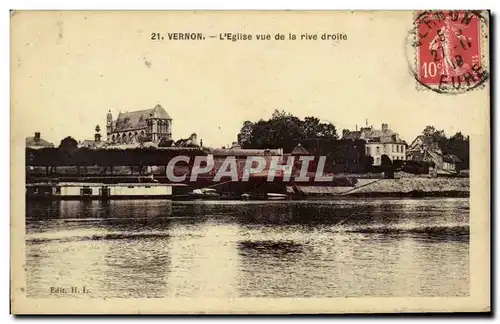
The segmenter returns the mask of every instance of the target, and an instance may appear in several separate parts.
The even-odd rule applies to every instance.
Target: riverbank
[[[289,193],[293,190],[295,196],[306,197],[332,197],[336,196],[341,197],[468,197],[470,192],[470,184],[468,178],[403,178],[399,179],[359,179],[355,186],[351,187],[334,187],[298,186],[288,189]]]

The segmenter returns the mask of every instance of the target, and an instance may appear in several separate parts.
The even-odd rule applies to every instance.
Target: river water
[[[374,296],[469,296],[469,203],[468,199],[360,199],[317,201],[195,201],[177,202],[153,200],[115,201],[106,202],[90,201],[28,202],[27,206],[26,241],[27,292],[29,297],[123,298],[200,297],[349,297]],[[71,294],[58,292],[57,287],[69,290],[73,287],[80,287],[79,293]]]

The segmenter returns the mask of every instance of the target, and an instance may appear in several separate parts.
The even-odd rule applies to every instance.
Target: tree
[[[461,132],[457,132],[457,133],[448,139],[444,144],[442,148],[443,153],[448,154],[452,154],[458,157],[462,162],[457,164],[457,170],[468,169],[469,167],[469,147],[470,145],[468,136],[464,136]]]
[[[453,140],[466,140],[466,138],[460,131],[458,132],[449,139]],[[468,141],[468,138],[467,139]]]
[[[384,174],[385,178],[394,178],[394,171],[393,167],[392,162],[388,155],[384,154],[381,158],[381,169]]]
[[[422,133],[425,136],[432,136],[436,131],[435,127],[430,125],[425,127]]]
[[[372,156],[368,155],[363,155],[360,159],[360,163],[363,167],[363,171],[365,172],[369,172],[370,171],[372,167],[374,162],[374,158]]]
[[[174,142],[173,140],[169,140],[165,138],[162,138],[159,143],[158,146],[159,147],[170,147],[172,146]]]
[[[428,137],[432,137],[432,138],[434,142],[442,144],[446,139],[447,138],[445,133],[444,130],[438,130],[433,126],[426,126],[423,131],[422,133],[423,135]]]
[[[313,139],[337,139],[336,129],[334,125],[330,123],[321,123],[319,119],[315,117],[307,117],[303,120],[293,115],[282,110],[275,110],[270,119],[266,120],[262,119],[256,122],[245,121],[238,135],[238,141],[242,148],[283,148],[285,152],[290,152],[298,143]]]
[[[75,139],[70,136],[66,136],[60,143],[59,148],[67,150],[72,151],[78,148],[78,143]]]
[[[315,117],[305,117],[303,124],[305,134],[306,138],[337,138],[336,130],[335,126],[329,123],[321,123],[319,119]]]
[[[254,124],[253,123],[249,121],[245,121],[238,135],[238,143],[242,146],[250,141],[251,136]]]
[[[381,158],[381,166],[386,166],[390,167],[392,166],[392,162],[388,155],[384,154],[383,154]]]

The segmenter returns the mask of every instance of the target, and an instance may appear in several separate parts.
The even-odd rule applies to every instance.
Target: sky
[[[407,36],[412,27],[412,12],[367,12],[354,14],[347,12],[330,13],[326,12],[302,13],[240,12],[231,14],[218,12],[79,12],[18,12],[11,19],[11,108],[12,138],[21,140],[39,130],[43,138],[57,145],[67,135],[79,140],[93,139],[95,126],[99,124],[105,135],[106,114],[110,109],[114,117],[120,112],[148,109],[160,103],[173,119],[173,139],[185,138],[196,132],[205,146],[220,147],[234,142],[243,122],[269,118],[275,109],[285,110],[299,117],[313,116],[334,124],[341,135],[343,128],[355,129],[367,123],[377,128],[384,122],[409,143],[429,124],[451,135],[459,131],[472,136],[488,129],[484,108],[490,104],[486,89],[455,95],[445,95],[418,88],[408,63],[415,60],[415,53],[408,53]],[[284,34],[347,34],[346,41],[297,40],[243,41],[222,41],[217,38],[200,41],[168,40],[168,32],[201,32],[208,36],[221,33]],[[151,41],[151,33],[159,33],[165,40]]]

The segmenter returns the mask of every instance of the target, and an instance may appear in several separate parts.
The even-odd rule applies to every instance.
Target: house
[[[368,127],[363,127],[359,130],[353,131],[346,129],[343,130],[342,139],[357,140],[363,140],[366,142],[365,147],[365,154],[369,156],[373,157],[373,166],[381,166],[382,155],[387,155],[391,161],[400,160],[406,160],[406,149],[407,143],[399,137],[399,134],[390,129],[388,123],[383,123],[380,129],[374,129],[373,126]]]
[[[419,135],[415,139],[409,146],[407,152],[407,160],[412,161],[432,163],[436,173],[444,175],[449,174],[456,174],[456,164],[462,162],[456,155],[450,154],[444,154],[437,143],[432,136]]]
[[[196,133],[192,133],[187,139],[180,139],[178,140],[173,144],[177,147],[199,147],[200,145],[198,144],[197,135]]]
[[[26,138],[26,148],[36,149],[45,148],[51,148],[55,145],[41,138],[41,134],[40,132],[36,132],[35,131],[34,136]]]
[[[101,141],[100,128],[98,124],[95,129],[95,131],[94,140],[84,140],[78,143],[78,147],[80,148],[84,148],[93,149],[103,148],[107,146],[107,142]]]
[[[296,147],[295,147],[291,153],[291,155],[297,156],[298,155],[307,155],[311,154],[300,144],[302,143],[298,143]]]

